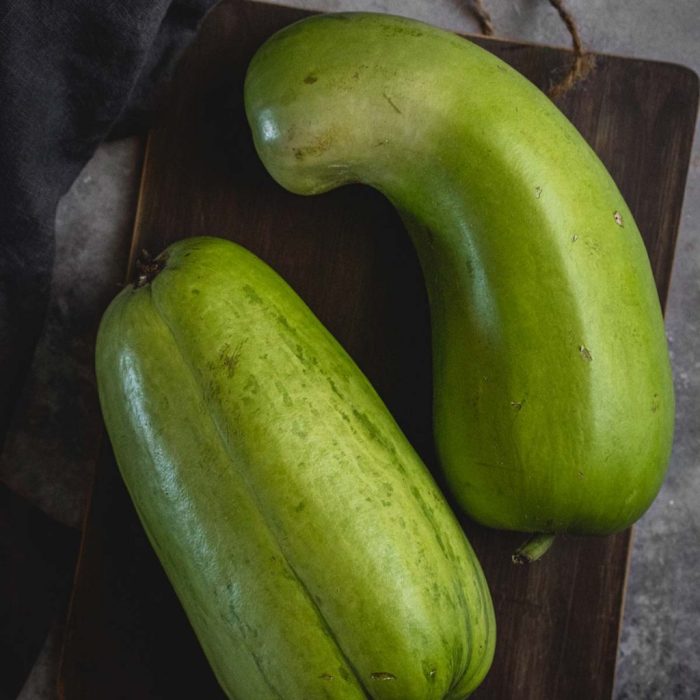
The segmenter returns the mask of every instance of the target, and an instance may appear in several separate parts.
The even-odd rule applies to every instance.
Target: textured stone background
[[[700,151],[696,134],[667,312],[667,324],[677,391],[677,430],[670,472],[659,498],[637,526],[619,656],[615,700],[700,699],[700,564],[700,411],[696,405],[700,380],[700,355],[697,342],[700,319]],[[91,351],[89,325],[96,310],[93,288],[118,283],[126,252],[125,241],[133,221],[142,145],[134,138],[102,146],[61,203],[56,222],[58,257],[47,333],[36,355],[33,382],[43,386],[59,386],[67,378],[87,387],[93,382],[80,358]],[[587,46],[596,51],[680,63],[700,72],[700,1],[616,0],[567,0]],[[26,464],[54,463],[53,488],[44,488],[36,497],[44,509],[67,524],[79,524],[88,480],[84,466],[93,446],[76,442],[74,460],[42,460],[19,432],[13,455]],[[402,14],[470,33],[478,29],[465,0],[288,0],[287,4],[318,10],[374,10]],[[569,36],[547,0],[484,0],[499,36],[558,45],[569,45]],[[54,630],[20,696],[22,700],[53,699],[58,641]],[[90,411],[89,405],[65,409],[60,396],[34,398],[28,389],[28,401],[39,401],[35,413],[58,429]],[[42,475],[24,470],[22,489],[35,491]]]

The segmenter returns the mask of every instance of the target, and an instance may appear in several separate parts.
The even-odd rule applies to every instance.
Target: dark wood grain
[[[235,239],[269,262],[301,295],[367,374],[428,466],[436,472],[431,433],[431,361],[428,305],[417,259],[395,212],[379,194],[357,185],[308,200],[285,193],[266,176],[253,151],[242,110],[241,83],[250,55],[271,32],[305,14],[296,10],[238,2],[223,4],[211,15],[183,61],[149,142],[132,253],[144,248],[154,253],[180,237],[207,234]],[[134,698],[221,698],[185,618],[143,535],[107,447],[99,467],[72,603],[62,671],[62,696],[68,700]],[[484,566],[496,606],[499,640],[494,666],[475,698],[533,700],[610,698],[612,689],[631,532],[604,538],[562,538],[542,561],[527,568],[512,565],[510,555],[523,536],[485,530],[464,519],[464,526]],[[599,55],[594,75],[561,99],[560,105],[612,171],[639,223],[650,254],[661,299],[666,298],[697,105],[697,81],[693,73],[677,66]],[[545,88],[568,66],[568,51],[493,40],[476,40]]]

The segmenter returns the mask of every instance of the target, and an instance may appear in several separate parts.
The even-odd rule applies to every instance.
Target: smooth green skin
[[[434,427],[440,461],[456,499],[472,517],[491,527],[536,532],[608,533],[627,527],[645,511],[660,488],[670,453],[674,412],[671,374],[659,302],[643,242],[626,204],[603,165],[571,124],[537,88],[497,58],[460,37],[411,20],[369,13],[312,17],[282,30],[261,47],[250,65],[245,88],[246,109],[259,155],[274,178],[293,192],[312,195],[349,182],[363,182],[383,192],[399,210],[411,234],[423,268],[431,306],[434,367]]]
[[[463,698],[479,684],[492,662],[496,628],[490,596],[479,563],[434,481],[363,374],[320,322],[277,274],[245,249],[217,238],[194,238],[172,245],[164,255],[166,266],[149,285],[125,289],[105,312],[97,340],[97,378],[104,417],[122,475],[150,540],[227,695],[240,700],[295,700],[375,698],[397,700]]]

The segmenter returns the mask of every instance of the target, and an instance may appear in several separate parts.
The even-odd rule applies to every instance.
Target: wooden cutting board
[[[221,4],[207,19],[198,38],[184,58],[148,142],[131,257],[143,248],[155,253],[180,237],[207,234],[235,239],[266,260],[291,283],[367,374],[426,463],[436,473],[431,431],[431,360],[428,307],[418,261],[395,212],[378,193],[356,185],[312,199],[284,193],[265,173],[254,153],[242,109],[240,85],[253,50],[273,31],[306,14],[297,10],[238,1]],[[86,526],[65,640],[60,689],[66,700],[223,698],[171,589],[141,530],[105,440]],[[494,599],[498,625],[498,646],[492,671],[474,698],[533,700],[611,697],[631,537],[630,531],[606,538],[562,538],[542,561],[528,567],[512,565],[511,554],[523,535],[485,530],[463,518],[463,524],[483,565]],[[594,75],[560,100],[560,105],[608,166],[637,218],[649,252],[662,302],[666,298],[697,106],[697,81],[692,71],[673,65],[599,55]],[[543,88],[567,70],[569,51],[480,38],[476,41],[511,64]]]

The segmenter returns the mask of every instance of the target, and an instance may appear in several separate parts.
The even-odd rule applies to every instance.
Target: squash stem
[[[134,285],[137,289],[146,285],[153,281],[158,274],[165,268],[167,260],[167,254],[164,252],[154,259],[150,255],[145,249],[137,259],[135,264],[137,272],[137,276]]]
[[[513,563],[520,564],[531,563],[539,559],[546,553],[553,543],[556,535],[552,533],[536,533],[527,540],[513,553],[512,557]]]

